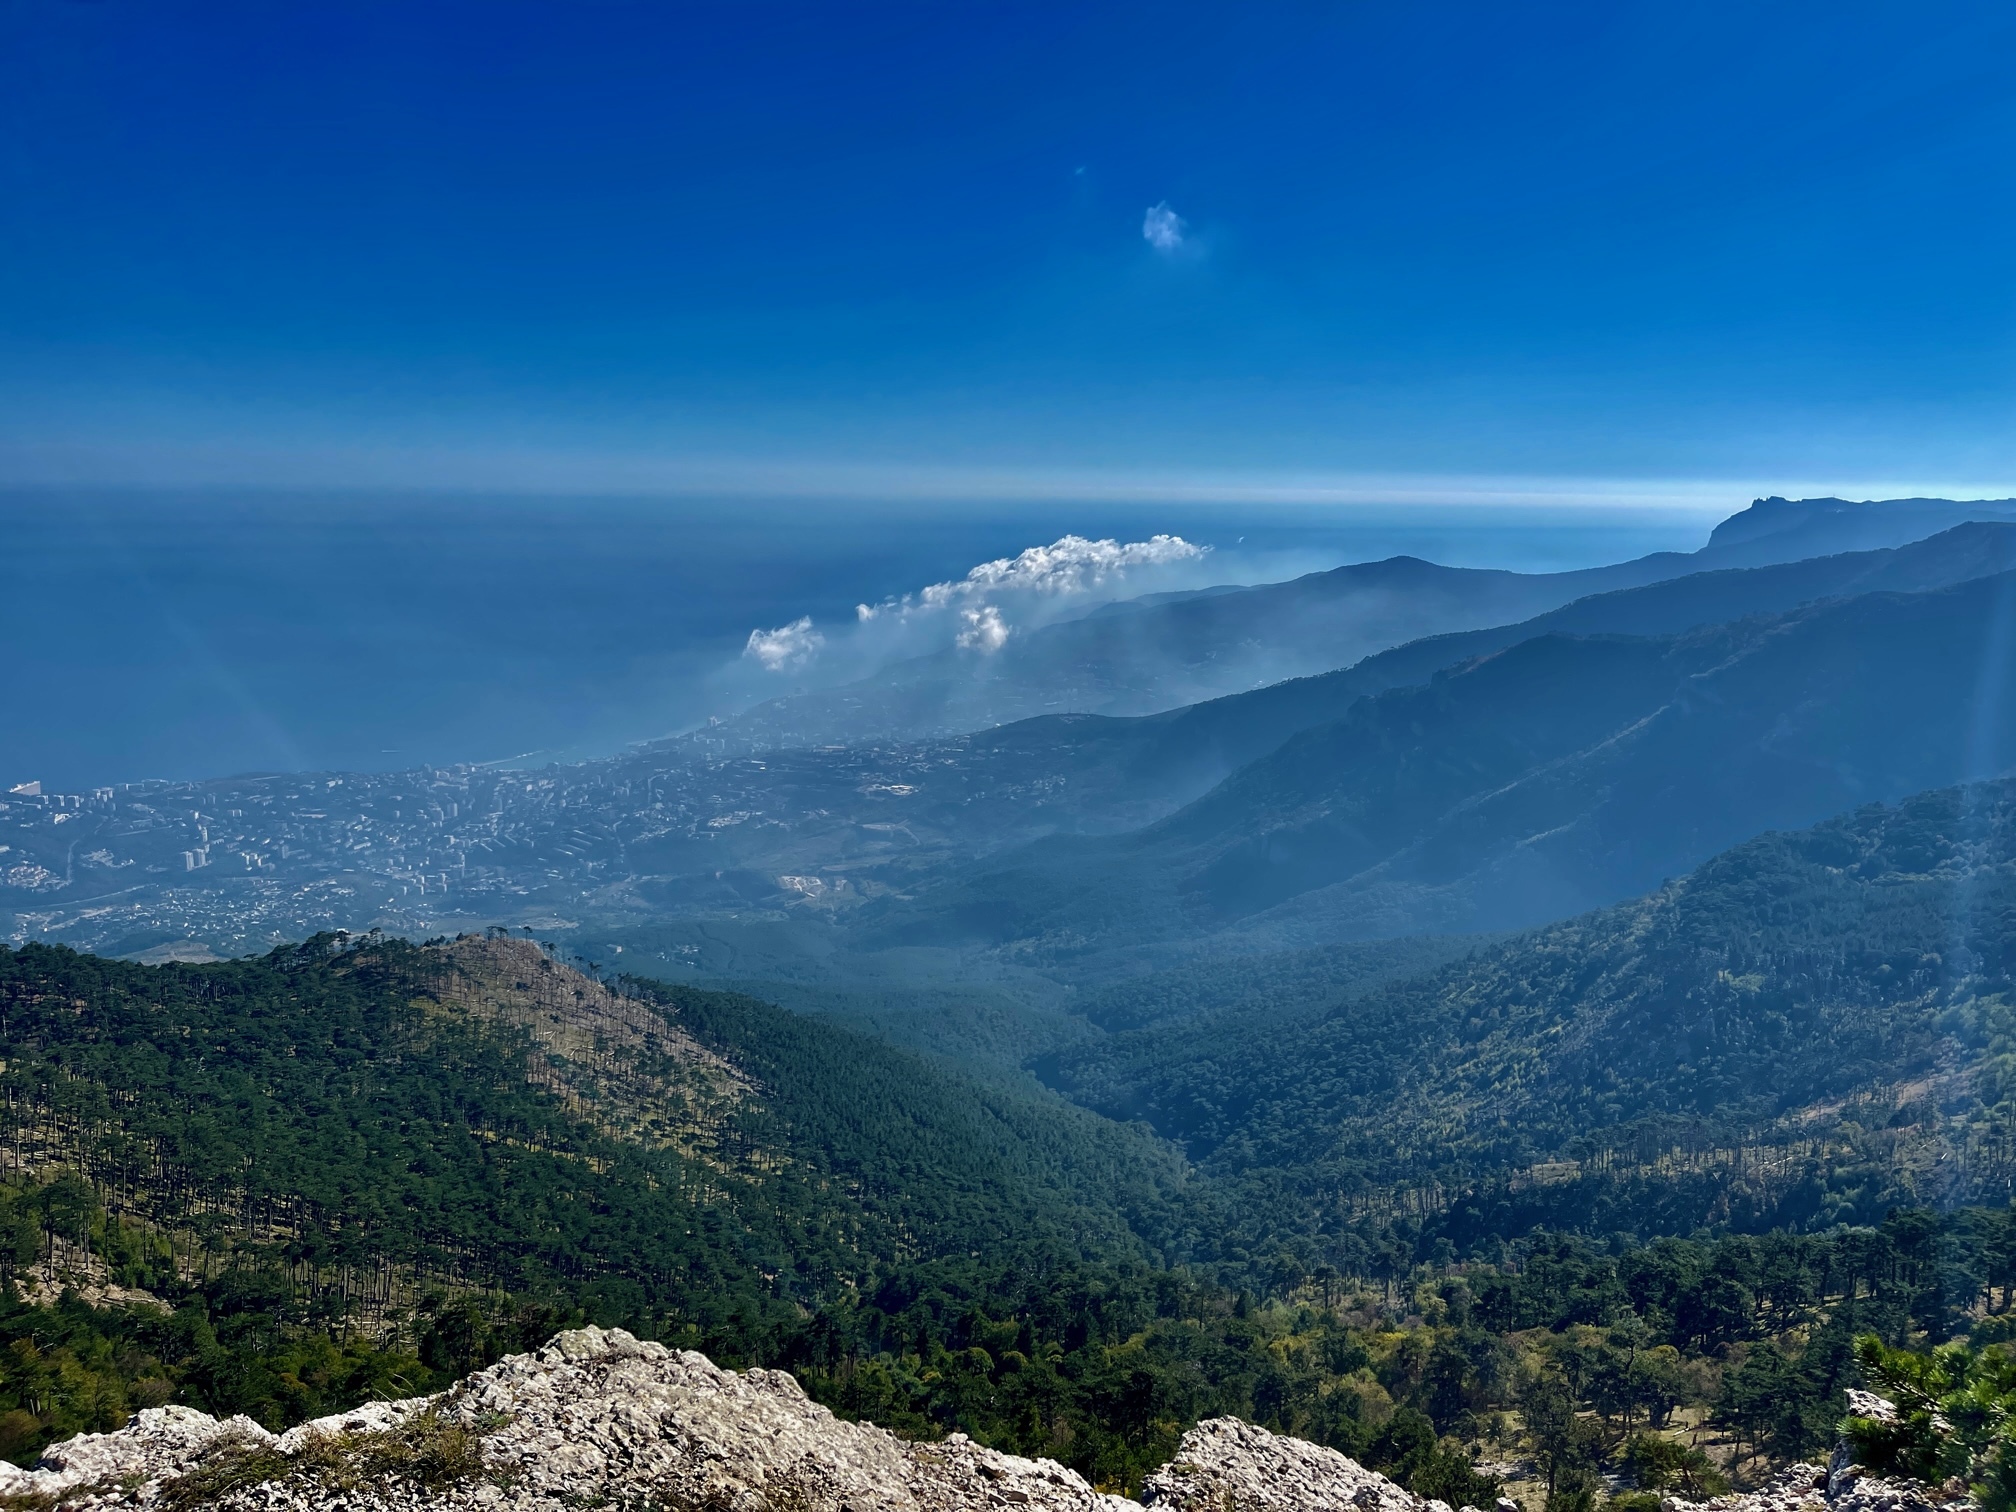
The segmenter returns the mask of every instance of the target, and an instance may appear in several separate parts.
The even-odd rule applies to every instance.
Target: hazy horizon
[[[750,632],[809,618],[825,629],[848,626],[858,605],[898,597],[1068,534],[1128,541],[1170,532],[1211,550],[1189,562],[1117,577],[1056,610],[1206,583],[1272,581],[1349,562],[1412,554],[1449,564],[1554,572],[1700,544],[1727,509],[1237,506],[1054,503],[941,511],[909,506],[770,504],[415,494],[72,491],[0,493],[0,621],[16,694],[45,712],[0,733],[0,778],[76,788],[151,778],[193,779],[255,769],[389,769],[431,763],[582,759],[662,736],[803,683],[758,676],[741,655]]]

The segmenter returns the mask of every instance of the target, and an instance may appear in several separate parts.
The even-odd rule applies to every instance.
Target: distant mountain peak
[[[1874,501],[1853,501],[1831,496],[1793,500],[1775,495],[1754,500],[1749,507],[1721,522],[1710,535],[1709,550],[1737,546],[1819,526],[1846,526],[1855,538],[1852,545],[1835,545],[1834,550],[1867,549],[1901,544],[1967,521],[2016,518],[2016,499],[1961,501],[1920,497]]]

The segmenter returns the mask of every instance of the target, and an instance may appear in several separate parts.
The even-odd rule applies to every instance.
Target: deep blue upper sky
[[[2016,12],[1994,5],[1363,3],[1255,6],[253,3],[12,0],[0,28],[0,479],[47,477],[609,484],[856,477],[871,488],[918,464],[936,481],[1093,469],[1164,476],[1286,472],[1575,475],[1752,480],[2015,480]]]

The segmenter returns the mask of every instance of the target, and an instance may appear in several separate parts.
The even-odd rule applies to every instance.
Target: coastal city
[[[577,913],[628,914],[676,904],[688,911],[840,908],[886,891],[919,868],[967,849],[981,833],[1000,841],[999,816],[1010,812],[1031,838],[1072,807],[1064,780],[1041,769],[1041,752],[976,736],[910,745],[833,747],[721,757],[698,735],[599,761],[531,770],[465,765],[381,773],[257,774],[198,782],[146,782],[63,793],[23,780],[0,797],[0,939],[46,939],[105,954],[157,959],[253,953],[324,930],[378,928],[415,936],[498,923],[560,928]]]

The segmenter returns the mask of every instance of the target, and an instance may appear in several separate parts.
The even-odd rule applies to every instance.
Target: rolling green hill
[[[281,1259],[305,1303],[390,1317],[431,1285],[572,1298],[602,1294],[635,1316],[694,1323],[816,1298],[896,1264],[978,1252],[1036,1263],[1136,1254],[1165,1215],[1180,1172],[1150,1139],[1062,1106],[1006,1096],[849,1031],[737,996],[639,983],[618,991],[553,962],[528,941],[472,938],[426,946],[321,938],[262,957],[209,966],[140,967],[38,946],[0,953],[0,1081],[8,1168],[26,1180],[60,1167],[79,1171],[109,1209],[153,1236],[138,1282],[162,1266],[185,1273]]]

